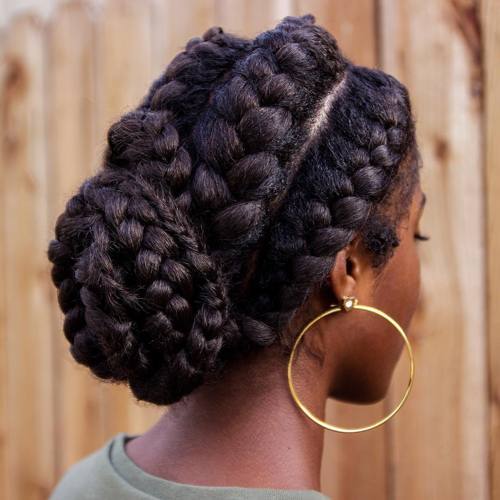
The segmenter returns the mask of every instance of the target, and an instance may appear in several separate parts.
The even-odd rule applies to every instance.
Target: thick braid
[[[155,81],[138,109],[126,114],[109,129],[103,172],[85,182],[76,195],[69,200],[56,225],[56,239],[49,244],[48,257],[53,264],[52,277],[58,289],[58,301],[65,315],[64,332],[71,345],[71,353],[77,361],[90,367],[102,379],[128,380],[136,398],[160,404],[174,402],[197,386],[213,368],[221,347],[228,348],[238,336],[238,330],[230,318],[226,291],[219,272],[203,250],[203,244],[195,234],[183,210],[183,197],[191,171],[191,157],[180,143],[179,130],[188,132],[200,108],[207,103],[210,87],[252,46],[249,41],[226,34],[219,28],[211,28],[199,39],[192,39],[168,67],[165,73]]]
[[[302,157],[320,129],[325,110],[341,90],[348,60],[340,52],[335,39],[325,30],[314,24],[314,16],[309,15],[299,18],[286,18],[274,29],[257,36],[252,51],[236,63],[228,78],[212,92],[211,104],[201,116],[193,131],[193,145],[200,161],[195,165],[191,191],[193,199],[193,219],[198,221],[201,227],[211,227],[207,245],[231,285],[230,294],[235,302],[244,291],[242,281],[252,254],[256,251],[287,191],[301,163]],[[261,344],[269,343],[275,336],[269,327],[242,316],[239,321],[246,334],[252,336],[252,341]]]
[[[334,264],[337,252],[349,244],[358,233],[364,236],[366,245],[380,254],[384,262],[398,242],[393,220],[377,225],[377,217],[382,217],[381,209],[396,188],[400,186],[398,214],[405,214],[417,176],[414,162],[405,172],[400,172],[405,158],[410,157],[415,145],[414,122],[408,119],[410,104],[406,91],[394,78],[375,70],[350,65],[343,98],[334,102],[329,112],[328,123],[319,141],[309,150],[280,211],[274,222],[270,236],[266,242],[258,268],[253,270],[252,287],[248,294],[256,299],[247,302],[246,314],[272,325],[277,332],[290,318],[290,312],[299,307],[309,296],[315,286],[320,286]],[[378,93],[369,106],[371,113],[367,113],[365,100],[374,92]],[[407,184],[401,188],[403,175]]]
[[[245,246],[257,241],[264,229],[271,201],[278,204],[295,172],[305,145],[312,139],[313,123],[330,92],[340,83],[346,64],[333,37],[319,26],[313,25],[313,15],[291,20],[287,18],[275,28],[257,37],[252,51],[236,63],[229,78],[214,90],[210,107],[202,114],[193,131],[193,144],[201,160],[195,169],[192,190],[198,212],[212,214],[213,228],[210,245],[216,249],[218,239],[225,246],[235,246],[240,253]]]
[[[190,134],[194,122],[200,112],[206,105],[213,87],[233,66],[238,59],[250,51],[253,45],[251,41],[236,37],[223,31],[221,27],[212,27],[204,33],[203,38],[195,37],[188,42],[185,49],[172,60],[162,75],[154,81],[138,108],[126,114],[108,130],[108,148],[105,153],[104,166],[113,168],[122,165],[128,169],[136,161],[162,160],[164,148],[168,149],[163,132],[173,122],[179,136],[184,137]],[[188,182],[191,175],[191,162],[187,160],[188,154],[183,144],[178,154],[179,164],[171,164],[165,170],[165,180],[169,185],[179,205],[188,212],[190,205],[190,198]],[[150,117],[156,128],[145,129],[144,121]],[[167,132],[165,138],[171,137]]]

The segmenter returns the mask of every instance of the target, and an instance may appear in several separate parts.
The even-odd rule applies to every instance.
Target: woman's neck
[[[270,350],[241,362],[217,383],[203,385],[183,401],[172,406],[153,427],[139,437],[128,442],[126,452],[138,466],[151,474],[177,482],[202,485],[255,487],[285,489],[320,489],[320,472],[323,447],[323,430],[307,418],[295,405],[287,386],[286,360]],[[301,398],[316,415],[323,419],[328,389],[320,385],[325,376],[317,372],[322,368],[311,364],[296,373],[294,368],[294,384]]]

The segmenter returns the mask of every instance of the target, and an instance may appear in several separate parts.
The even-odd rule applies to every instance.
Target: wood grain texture
[[[46,151],[44,91],[45,63],[42,25],[34,16],[23,16],[15,19],[5,32],[3,58],[4,70],[1,88],[2,180],[4,184],[2,205],[3,253],[7,263],[2,278],[5,294],[5,307],[3,345],[7,348],[3,382],[7,404],[2,409],[4,422],[2,444],[5,448],[4,463],[6,482],[2,487],[6,498],[38,499],[46,497],[55,478],[54,391],[52,333],[50,310],[50,288],[44,252],[48,233],[48,183]]]
[[[500,126],[500,2],[496,0],[483,0],[482,5],[482,15],[484,62],[485,73],[484,77],[485,113],[484,117],[485,141],[486,216],[487,288],[487,305],[489,372],[489,401],[490,409],[489,440],[490,448],[488,469],[491,481],[491,500],[500,500],[500,308],[498,307],[500,294],[500,220],[498,216],[500,212],[500,144],[498,140],[498,130]]]
[[[95,133],[95,60],[92,45],[93,30],[92,13],[89,3],[80,1],[72,1],[58,8],[47,24],[46,31],[47,57],[47,87],[46,91],[50,190],[49,207],[51,228],[55,227],[56,218],[64,209],[65,203],[75,192],[80,183],[91,174],[98,157],[98,151],[94,143]],[[77,364],[69,352],[69,344],[62,331],[63,317],[57,303],[56,290],[53,286],[52,308],[55,326],[54,333],[56,340],[55,364],[58,387],[56,395],[57,463],[58,475],[62,473],[79,458],[97,448],[105,438],[100,404],[101,384],[90,374],[88,369]],[[84,430],[93,429],[91,433]]]
[[[472,2],[455,2],[428,0],[403,2],[384,0],[381,5],[382,67],[401,80],[409,89],[417,121],[417,135],[423,159],[422,184],[429,200],[422,223],[422,231],[431,235],[431,242],[422,244],[422,300],[409,337],[415,343],[416,371],[413,393],[399,416],[390,423],[394,472],[390,498],[425,499],[487,499],[488,495],[486,420],[487,416],[484,238],[482,140],[481,62],[478,58],[477,5]]]
[[[4,215],[6,206],[5,201],[6,193],[5,162],[4,156],[6,151],[5,135],[1,133],[0,152],[0,233],[1,237],[0,242],[0,380],[5,382],[0,384],[0,497],[5,497],[7,493],[8,463],[8,449],[7,445],[8,423],[8,418],[6,410],[8,403],[8,393],[6,385],[7,377],[7,297],[8,291],[6,287],[5,275],[7,266],[5,243],[6,228]],[[4,125],[8,104],[5,93],[7,77],[6,51],[4,33],[0,33],[0,123]]]
[[[96,127],[95,143],[102,154],[106,143],[106,135],[108,128],[125,113],[135,107],[146,93],[152,76],[152,64],[151,5],[149,1],[137,2],[130,0],[109,0],[100,5],[96,13],[96,21],[94,55],[96,63],[96,107],[95,111]],[[109,436],[121,431],[132,430],[134,403],[127,386],[107,383],[102,385],[101,397],[99,405],[103,412],[104,434]],[[96,169],[101,165],[97,163]]]
[[[386,427],[382,426],[371,431],[355,434],[326,433],[322,472],[322,489],[333,498],[351,499],[366,498],[382,500],[388,498],[387,476],[388,472]],[[378,43],[376,32],[375,2],[371,0],[364,0],[357,2],[328,1],[320,0],[298,0],[297,14],[313,13],[318,23],[325,27],[337,40],[342,52],[356,64],[374,67],[378,62]],[[326,420],[345,427],[354,427],[368,424],[377,421],[387,413],[384,402],[367,406],[350,405],[331,400],[327,404]]]

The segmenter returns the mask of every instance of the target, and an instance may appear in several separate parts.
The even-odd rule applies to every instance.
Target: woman
[[[356,302],[382,310],[406,330],[417,306],[420,276],[416,240],[427,239],[417,230],[425,199],[419,180],[420,160],[409,98],[404,86],[385,72],[355,65],[342,54],[334,38],[309,15],[284,18],[275,28],[247,41],[211,27],[201,38],[192,39],[155,82],[139,106],[110,127],[102,170],[84,182],[59,217],[48,252],[72,356],[103,380],[128,383],[136,399],[171,407],[151,429],[140,435],[116,434],[98,451],[69,468],[50,498],[223,498],[302,499],[327,498],[318,491],[324,427],[308,418],[291,395],[286,366],[293,365],[292,382],[302,403],[319,419],[324,419],[325,402],[330,397],[353,403],[371,403],[383,399],[405,343],[388,322],[366,311],[349,311]],[[291,364],[292,348],[305,324],[339,303],[338,311],[315,321]]]

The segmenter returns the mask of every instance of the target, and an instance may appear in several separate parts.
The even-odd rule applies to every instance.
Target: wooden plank
[[[107,0],[96,12],[95,60],[96,64],[96,132],[95,143],[100,151],[105,147],[108,128],[124,113],[136,107],[141,99],[146,93],[152,79],[152,7],[150,1],[118,0]],[[134,432],[141,426],[141,417],[136,415],[138,409],[127,386],[103,383],[101,390],[102,397],[99,405],[103,413],[105,435],[110,436],[120,431]]]
[[[5,163],[4,157],[6,134],[2,132],[0,147],[0,379],[4,382],[0,383],[0,498],[7,498],[8,462],[8,450],[7,445],[8,423],[7,414],[5,410],[8,406],[7,377],[7,324],[6,320],[7,308],[7,292],[5,277],[7,264],[6,259],[5,243],[7,239],[4,216],[6,208],[5,199],[6,194]],[[5,97],[5,89],[7,78],[7,72],[6,55],[4,51],[5,42],[4,37],[4,32],[0,30],[0,123],[3,125],[8,107]]]
[[[150,80],[147,85],[162,73],[175,55],[183,50],[188,40],[193,37],[202,35],[207,29],[215,24],[214,15],[214,0],[189,0],[185,1],[177,0],[151,0],[151,17],[150,31],[151,55]],[[133,401],[127,406],[129,411],[127,432],[134,434],[143,432],[153,425],[160,417],[165,410],[165,408],[142,402]]]
[[[422,185],[429,201],[422,224],[423,232],[431,235],[432,241],[421,246],[423,287],[421,306],[410,332],[410,339],[415,345],[416,378],[412,394],[398,418],[391,422],[393,451],[392,462],[396,472],[392,479],[391,498],[420,499],[425,498],[488,499],[487,446],[485,427],[487,409],[485,312],[483,181],[482,162],[480,57],[478,13],[474,2],[438,0],[411,0],[407,2],[382,0],[380,12],[382,41],[383,68],[392,73],[408,86],[416,114],[418,138],[423,159]],[[398,370],[396,377],[407,376]]]
[[[500,310],[498,306],[500,291],[500,263],[498,258],[500,254],[500,221],[498,217],[500,210],[500,146],[497,136],[500,125],[500,4],[499,0],[484,0],[482,4],[482,20],[485,78],[484,82],[485,98],[485,158],[487,211],[486,238],[487,266],[487,309],[489,360],[489,385],[490,425],[488,430],[490,447],[489,462],[489,469],[491,481],[491,500],[500,500]]]
[[[151,10],[150,38],[151,48],[150,80],[146,85],[152,84],[152,79],[158,77],[165,69],[175,55],[183,50],[189,39],[196,36],[200,36],[210,27],[216,24],[215,19],[215,0],[189,0],[185,1],[179,0],[151,0],[150,6]],[[141,433],[154,424],[165,410],[165,408],[142,402],[133,401],[128,406],[128,422],[127,433]]]
[[[1,116],[3,181],[8,188],[3,191],[3,252],[7,263],[3,277],[7,293],[5,298],[4,339],[7,350],[5,390],[7,405],[3,410],[6,421],[4,444],[7,450],[6,462],[7,482],[4,488],[5,498],[46,499],[55,474],[54,453],[54,394],[52,329],[50,310],[50,289],[47,260],[44,253],[48,242],[48,182],[46,158],[44,92],[45,65],[43,32],[39,20],[32,16],[24,15],[15,19],[6,32],[4,42],[4,77],[2,81],[1,96],[3,112]]]
[[[385,500],[387,498],[386,439],[387,427],[383,426],[367,432],[352,434],[326,433],[322,472],[322,489],[333,498],[351,499],[366,498]],[[378,65],[375,8],[375,2],[371,0],[363,0],[355,2],[316,0],[298,0],[297,14],[311,13],[315,15],[317,22],[328,30],[336,38],[343,53],[356,64],[372,67]],[[329,400],[327,404],[327,421],[349,427],[365,425],[380,419],[388,412],[383,401],[373,405],[355,405]]]
[[[51,181],[50,212],[50,225],[53,232],[57,216],[64,210],[66,203],[81,182],[92,173],[92,166],[97,160],[98,149],[94,143],[94,116],[95,108],[94,85],[94,63],[92,47],[93,26],[88,2],[72,1],[60,7],[49,20],[47,27],[48,76],[47,95],[48,118],[49,174]],[[100,383],[90,373],[87,368],[77,364],[69,352],[69,344],[62,331],[64,316],[57,305],[56,289],[52,285],[53,293],[52,302],[55,328],[56,346],[55,366],[58,382],[56,396],[56,452],[58,477],[77,460],[98,447],[105,438],[100,408]]]

